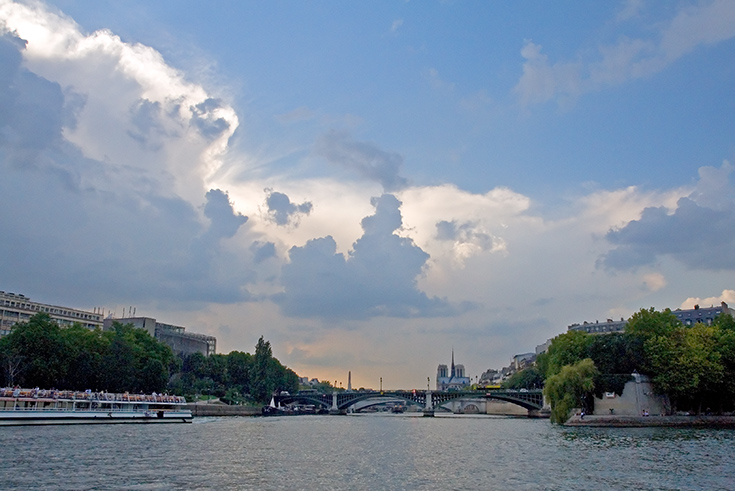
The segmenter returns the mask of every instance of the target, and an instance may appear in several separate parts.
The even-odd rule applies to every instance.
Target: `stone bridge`
[[[296,394],[285,394],[274,396],[274,402],[278,405],[284,405],[296,402],[304,404],[312,404],[316,406],[329,409],[330,414],[345,414],[348,408],[358,402],[371,399],[383,398],[400,399],[421,406],[425,416],[434,416],[434,408],[454,399],[470,398],[479,399],[477,398],[494,399],[509,402],[520,406],[528,410],[529,417],[539,417],[543,406],[543,395],[541,390],[529,390],[525,391],[509,390],[469,391],[458,391],[440,392],[428,390],[412,390],[410,391],[380,391],[335,392],[331,394],[322,394],[306,392],[300,392]]]

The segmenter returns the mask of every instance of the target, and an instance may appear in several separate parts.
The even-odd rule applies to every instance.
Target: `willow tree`
[[[592,359],[587,358],[570,365],[563,366],[559,372],[547,379],[544,389],[544,394],[551,405],[551,423],[562,424],[567,421],[573,408],[581,407],[588,410],[589,400],[595,388],[594,381],[598,371]]]

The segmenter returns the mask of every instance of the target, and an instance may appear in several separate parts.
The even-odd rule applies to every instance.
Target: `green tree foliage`
[[[296,392],[298,388],[298,375],[283,365],[272,355],[271,344],[262,337],[258,341],[253,354],[234,351],[227,355],[216,355],[208,357],[198,354],[190,355],[183,360],[181,372],[175,376],[171,386],[172,391],[190,396],[201,394],[216,396],[229,403],[251,402],[261,404],[267,403],[273,394],[282,391]]]
[[[531,366],[513,374],[510,378],[503,382],[502,387],[506,389],[537,389],[543,387],[544,383],[544,379],[537,367]]]
[[[592,359],[587,358],[570,365],[563,366],[559,372],[547,379],[544,389],[544,395],[549,400],[551,407],[551,422],[561,424],[567,421],[573,408],[586,408],[590,404],[589,400],[595,386],[593,381],[599,373]]]
[[[554,338],[547,352],[537,358],[536,367],[544,377],[547,390],[555,395],[550,400],[557,421],[561,421],[566,411],[580,402],[577,395],[571,394],[566,400],[562,393],[570,374],[560,379],[556,376],[585,359],[591,359],[596,368],[592,383],[596,396],[601,397],[603,392],[615,392],[621,395],[624,387],[633,372],[649,375],[657,392],[668,395],[676,409],[699,411],[703,410],[728,411],[735,409],[735,320],[728,314],[719,315],[711,326],[701,323],[685,327],[670,310],[657,311],[652,308],[639,310],[629,319],[624,333],[593,335],[571,330]],[[555,410],[554,404],[562,404]]]
[[[681,326],[681,323],[675,315],[668,308],[660,312],[651,307],[649,310],[642,309],[631,316],[626,325],[625,332],[644,341],[657,337],[667,337],[672,334],[674,330]]]
[[[541,364],[542,374],[546,379],[554,375],[559,373],[564,366],[573,364],[587,357],[587,353],[588,347],[592,341],[592,337],[586,333],[581,331],[570,331],[559,335],[553,339]]]
[[[251,374],[251,394],[257,402],[266,402],[271,396],[275,387],[275,374],[272,373],[272,368],[276,368],[272,364],[272,350],[269,342],[264,340],[262,335],[256,345]]]
[[[590,335],[580,332],[570,332],[560,335],[551,342],[548,352],[537,359],[538,370],[546,376],[546,384],[567,366],[571,366],[586,358],[592,359],[598,371],[594,378],[595,393],[599,398],[604,391],[622,394],[623,387],[634,371],[649,375],[657,392],[669,395],[674,408],[698,412],[704,410],[727,411],[735,409],[735,320],[729,315],[719,315],[711,326],[699,323],[689,327],[682,324],[670,310],[659,312],[652,309],[642,309],[629,319],[624,333],[600,335]]]
[[[169,347],[151,337],[146,331],[127,325],[115,324],[113,331],[90,330],[77,324],[63,329],[45,313],[35,314],[27,323],[19,323],[14,326],[10,334],[0,339],[0,357],[4,368],[0,374],[3,385],[14,384],[52,388],[80,390],[84,389],[103,390],[114,392],[133,391],[153,392],[165,390],[169,377],[169,368],[177,366],[176,358]]]
[[[690,327],[684,325],[668,310],[661,312],[643,309],[631,317],[625,332],[642,344],[643,362],[640,371],[651,376],[657,391],[668,395],[675,409],[698,411],[711,409],[719,411],[732,410],[735,406],[735,322],[729,314],[720,314],[710,326],[699,322]]]
[[[66,375],[70,364],[67,357],[68,345],[58,325],[45,312],[34,315],[27,323],[16,324],[10,334],[2,339],[3,359],[20,361],[20,365],[14,378],[13,383],[23,383],[28,386],[51,387],[56,386]]]
[[[274,392],[285,391],[294,392],[298,391],[298,375],[273,357],[270,343],[261,336],[253,354],[234,351],[228,355],[214,355],[207,357],[198,352],[180,360],[167,345],[159,342],[145,330],[114,322],[112,331],[90,330],[78,324],[63,329],[44,312],[32,316],[29,322],[16,324],[10,334],[0,339],[0,385],[19,385],[49,388],[119,392],[162,392],[166,390],[186,395],[207,394],[221,397],[230,402],[254,401],[260,403],[266,403]]]
[[[678,327],[666,335],[654,336],[646,341],[645,346],[650,362],[650,367],[653,374],[653,381],[658,391],[668,394],[676,406],[686,405],[700,412],[706,399],[710,399],[724,388],[722,384],[725,370],[718,344],[720,337],[717,327],[698,323],[691,327]]]
[[[250,387],[250,368],[252,365],[252,355],[243,352],[233,351],[227,357],[227,371],[229,378],[230,385],[242,388],[246,387]]]
[[[57,385],[62,387],[85,388],[101,388],[105,386],[102,380],[107,368],[104,362],[104,355],[110,347],[110,336],[104,336],[98,331],[89,329],[78,324],[62,329],[61,333],[66,341],[69,366],[66,375]]]
[[[721,357],[721,362],[723,370],[722,382],[717,399],[714,403],[709,404],[710,407],[715,408],[720,411],[731,410],[735,407],[735,321],[731,315],[721,315],[716,318],[714,323],[716,339],[716,345]]]
[[[586,352],[586,357],[591,358],[594,362],[599,372],[595,379],[595,395],[601,398],[604,392],[614,392],[621,396],[625,385],[632,378],[631,374],[635,371],[640,372],[644,363],[643,344],[638,338],[622,333],[613,333],[602,335],[591,335]]]
[[[164,391],[168,382],[170,373],[170,367],[175,364],[174,360],[175,356],[168,346],[159,342],[145,330],[136,328],[131,325],[122,325],[114,322],[113,330],[101,333],[111,341],[109,347],[103,355],[103,364],[106,368],[102,381],[105,390],[120,392],[126,391],[135,392],[143,392]]]

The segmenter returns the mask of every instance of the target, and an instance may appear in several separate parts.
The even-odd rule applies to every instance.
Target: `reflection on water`
[[[198,418],[190,425],[123,425],[28,427],[0,428],[3,444],[0,448],[0,488],[5,489],[322,489],[510,489],[518,490],[533,489],[732,489],[735,482],[734,449],[735,430],[655,428],[558,428],[546,421],[484,416],[453,416],[426,418],[404,415],[313,416],[261,418]]]

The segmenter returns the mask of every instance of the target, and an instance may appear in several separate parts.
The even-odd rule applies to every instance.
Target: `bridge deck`
[[[543,408],[543,395],[541,390],[517,391],[513,390],[463,391],[441,392],[412,390],[412,391],[379,391],[339,392],[332,394],[299,393],[291,395],[282,395],[274,396],[274,401],[281,405],[297,402],[317,405],[333,409],[344,410],[358,402],[364,400],[378,398],[399,398],[427,408],[441,405],[452,400],[466,398],[480,398],[501,400],[519,405],[529,410],[539,410]],[[431,395],[431,404],[427,405],[427,394]]]

